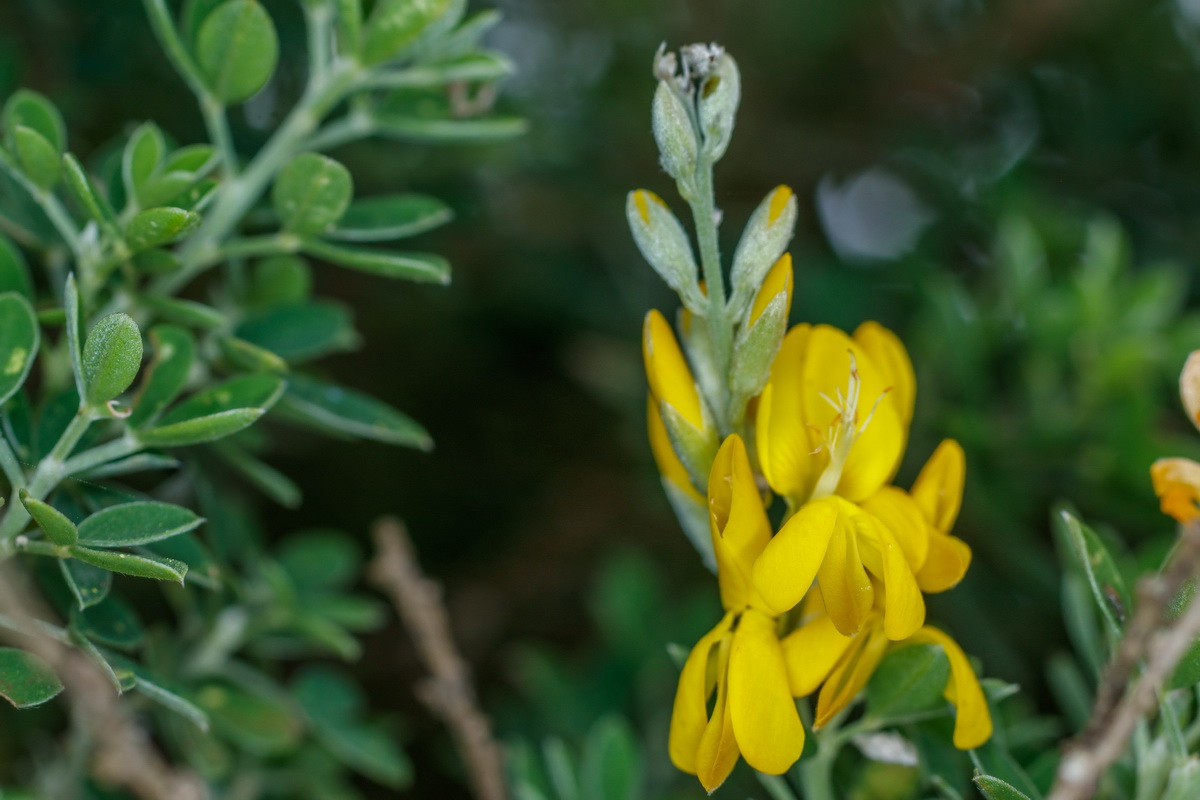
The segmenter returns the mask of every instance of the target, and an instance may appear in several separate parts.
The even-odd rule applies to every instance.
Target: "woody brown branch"
[[[1139,721],[1154,709],[1160,691],[1200,632],[1200,604],[1193,600],[1175,621],[1168,625],[1166,618],[1170,603],[1182,590],[1187,582],[1200,576],[1200,522],[1194,521],[1184,527],[1177,549],[1169,564],[1161,573],[1144,577],[1138,582],[1135,612],[1113,659],[1103,672],[1092,713],[1086,727],[1066,748],[1048,800],[1085,800],[1092,797],[1104,772],[1121,757]],[[1136,682],[1131,681],[1140,662],[1146,664]]]
[[[373,532],[377,554],[370,568],[369,579],[391,599],[430,675],[416,687],[417,695],[450,730],[465,764],[474,794],[478,800],[505,800],[505,790],[501,752],[492,736],[489,723],[478,707],[468,665],[459,654],[452,635],[449,616],[443,604],[441,587],[422,573],[413,547],[404,527],[397,519],[385,518],[375,524]]]
[[[29,623],[27,634],[4,630],[4,638],[41,658],[57,673],[65,688],[65,696],[72,708],[72,717],[84,726],[89,740],[95,744],[91,759],[91,773],[100,783],[123,788],[141,800],[203,800],[207,795],[203,783],[191,772],[173,767],[156,750],[148,735],[121,703],[111,683],[99,667],[78,651],[51,638],[34,633],[33,621],[47,617],[22,578],[10,566],[0,564],[0,612],[14,620]]]

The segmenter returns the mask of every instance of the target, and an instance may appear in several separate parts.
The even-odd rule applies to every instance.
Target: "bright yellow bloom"
[[[1155,492],[1160,499],[1160,506],[1163,512],[1184,524],[1200,516],[1200,464],[1187,458],[1163,458],[1156,461],[1151,468],[1151,477]],[[1180,375],[1180,394],[1182,402],[1193,424],[1200,428],[1200,350],[1191,352]]]
[[[961,492],[961,469],[954,484],[952,470],[931,471],[927,484],[935,489],[928,509],[902,491],[888,486],[903,453],[915,397],[915,380],[909,357],[896,336],[876,323],[864,323],[851,338],[833,327],[800,325],[788,332],[760,401],[757,419],[758,456],[768,482],[796,511],[763,552],[754,569],[754,585],[773,612],[782,613],[797,605],[816,578],[822,589],[831,621],[844,636],[860,631],[875,606],[876,583],[886,588],[882,630],[892,640],[906,639],[923,626],[926,608],[916,574],[924,568],[931,552],[933,518],[953,521],[953,515],[941,507],[951,504],[956,514],[958,500],[938,493]],[[939,540],[933,551],[941,561],[946,542]]]
[[[669,747],[671,759],[680,770],[697,775],[705,789],[712,792],[726,779],[741,755],[754,768],[768,774],[783,774],[799,757],[804,745],[804,731],[792,698],[775,617],[751,583],[752,565],[772,536],[743,440],[735,435],[727,438],[714,459],[708,490],[711,534],[716,558],[721,599],[726,612],[724,618],[694,646],[681,672],[671,720]],[[711,713],[708,704],[715,692]]]
[[[880,613],[876,610],[869,615],[863,628],[856,636],[843,636],[838,630],[824,608],[820,590],[814,590],[806,597],[802,625],[782,641],[790,689],[795,696],[807,696],[820,687],[813,728],[820,728],[850,704],[866,685],[880,662],[889,650],[911,644],[931,644],[941,646],[950,663],[951,673],[943,694],[957,709],[953,741],[958,749],[972,749],[980,746],[991,737],[992,723],[984,692],[962,649],[946,633],[926,625],[902,641],[891,642],[885,633]]]

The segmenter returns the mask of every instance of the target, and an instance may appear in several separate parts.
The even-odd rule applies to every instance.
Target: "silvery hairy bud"
[[[703,135],[703,154],[714,162],[723,156],[731,139],[740,98],[740,76],[735,60],[727,53],[722,51],[712,61],[708,75],[699,81],[697,101],[700,128]]]
[[[686,106],[677,89],[665,80],[660,80],[654,98],[652,108],[652,120],[653,134],[660,152],[661,163],[666,172],[679,182],[689,182],[694,171],[698,152],[697,136]]]
[[[785,250],[793,235],[798,210],[793,191],[788,186],[779,186],[764,199],[753,213],[745,229],[735,252],[731,278],[734,294],[730,304],[737,314],[759,290],[764,278]]]
[[[681,224],[662,199],[648,190],[636,190],[628,195],[626,208],[628,222],[638,248],[648,263],[679,296],[688,308],[698,313],[703,313],[704,300],[697,283],[697,268],[688,237]]]

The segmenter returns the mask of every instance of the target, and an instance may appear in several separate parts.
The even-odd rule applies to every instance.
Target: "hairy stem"
[[[711,161],[702,158],[696,168],[694,199],[690,200],[699,246],[702,269],[708,301],[706,319],[717,375],[723,378],[718,387],[718,396],[711,398],[721,435],[729,434],[731,428],[728,380],[732,359],[732,330],[727,313],[725,285],[719,250],[713,183],[713,170]]]
[[[87,409],[81,408],[48,455],[41,460],[26,489],[34,499],[43,500],[58,484],[65,475],[64,464],[94,419]],[[0,526],[0,560],[11,554],[12,548],[11,540],[22,531],[30,518],[23,504],[16,502],[10,505]]]

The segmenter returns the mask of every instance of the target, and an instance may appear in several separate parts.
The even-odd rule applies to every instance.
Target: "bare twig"
[[[443,604],[440,586],[422,573],[404,526],[395,518],[383,518],[375,524],[373,532],[377,553],[370,569],[370,580],[391,599],[431,676],[418,687],[418,696],[451,731],[467,769],[474,794],[478,800],[504,800],[505,794],[501,753],[491,734],[489,722],[478,708],[468,666],[459,654],[452,638],[449,617]]]
[[[0,613],[13,620],[30,622],[22,627],[26,632],[2,631],[2,636],[46,661],[62,680],[73,712],[72,717],[85,725],[89,741],[94,742],[91,765],[91,773],[99,782],[121,787],[142,800],[203,800],[207,793],[198,778],[189,772],[171,767],[152,745],[146,733],[121,704],[109,680],[100,669],[77,650],[50,637],[36,634],[34,621],[45,616],[21,577],[7,565],[0,564]]]
[[[1190,602],[1186,610],[1170,625],[1163,624],[1168,607],[1188,581],[1200,575],[1200,522],[1193,521],[1184,528],[1178,548],[1171,562],[1163,572],[1139,580],[1135,613],[1112,661],[1103,673],[1092,714],[1083,732],[1067,746],[1048,800],[1085,800],[1093,796],[1100,777],[1122,754],[1139,720],[1154,708],[1161,688],[1200,633],[1200,602]],[[1138,663],[1146,664],[1136,683],[1130,684]]]

